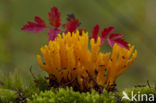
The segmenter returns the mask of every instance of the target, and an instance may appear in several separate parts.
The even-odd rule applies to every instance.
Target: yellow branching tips
[[[37,55],[37,59],[39,64],[42,69],[48,73],[50,77],[50,81],[54,81],[54,79],[56,83],[52,85],[58,86],[62,85],[62,86],[68,83],[72,86],[76,84],[78,89],[83,91],[92,88],[100,87],[103,88],[110,89],[115,82],[116,78],[122,74],[135,60],[137,55],[136,49],[133,53],[134,46],[129,45],[130,49],[129,50],[124,48],[122,48],[116,44],[113,47],[112,53],[104,53],[100,52],[100,45],[101,41],[99,37],[96,42],[92,39],[90,40],[91,50],[89,50],[88,44],[89,40],[88,33],[82,32],[82,33],[81,37],[79,34],[79,30],[74,33],[70,33],[59,35],[58,36],[54,41],[50,41],[48,45],[46,45],[40,49],[43,56],[44,62],[42,62],[41,57],[40,55]]]

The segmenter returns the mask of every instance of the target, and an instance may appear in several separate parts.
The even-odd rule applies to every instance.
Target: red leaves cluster
[[[92,37],[90,37],[95,39],[95,42],[99,36],[101,39],[101,44],[103,44],[105,40],[107,40],[110,46],[113,47],[114,44],[116,43],[122,47],[128,49],[129,49],[128,42],[127,42],[123,39],[122,38],[123,35],[118,33],[110,33],[114,31],[115,27],[111,26],[107,27],[109,28],[104,28],[104,30],[102,31],[100,36],[98,35],[99,31],[100,28],[98,24],[96,25],[95,25],[92,31]]]
[[[79,20],[75,18],[76,17],[72,14],[73,15],[68,15],[67,22],[67,23],[62,25],[64,28],[64,30],[63,30],[59,28],[61,25],[61,19],[60,15],[61,16],[59,11],[56,7],[52,7],[50,12],[48,14],[49,18],[48,16],[49,24],[50,22],[51,26],[46,26],[45,22],[41,17],[37,16],[36,16],[34,20],[35,22],[28,21],[28,23],[24,25],[21,29],[23,31],[28,32],[32,32],[36,34],[41,32],[45,30],[47,28],[49,29],[48,33],[49,37],[48,40],[51,41],[49,40],[54,40],[57,36],[59,33],[64,32],[74,32],[80,24]]]
[[[47,27],[49,29],[48,34],[49,35],[48,40],[54,40],[57,36],[59,33],[64,32],[73,32],[79,27],[80,23],[78,19],[72,14],[67,15],[67,20],[66,24],[61,25],[61,15],[59,11],[56,7],[52,7],[50,12],[48,14],[49,18],[48,16],[49,24],[50,22],[51,26],[47,26],[42,18],[38,16],[35,16],[34,21],[35,22],[30,21],[22,27],[21,30],[27,32],[34,32],[32,33],[37,34],[44,31]],[[111,27],[106,28],[102,31],[100,36],[101,40],[101,44],[103,44],[106,39],[111,47],[116,43],[122,47],[128,49],[129,49],[128,42],[127,42],[123,39],[122,38],[122,34],[116,33],[110,33],[113,32],[115,28],[113,26],[109,26]],[[95,40],[96,41],[99,36],[99,30],[100,28],[98,24],[96,25],[95,25],[92,31],[92,37],[89,38],[94,38]],[[84,29],[79,29],[81,36],[82,31],[86,30]],[[63,26],[63,29],[59,27]]]

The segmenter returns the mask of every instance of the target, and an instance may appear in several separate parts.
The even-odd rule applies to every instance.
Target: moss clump
[[[116,103],[116,99],[113,93],[111,92],[108,93],[106,90],[103,90],[103,93],[100,94],[94,90],[92,90],[90,94],[89,92],[83,93],[73,91],[73,89],[72,88],[68,88],[64,89],[65,88],[61,88],[57,91],[48,91],[42,92],[39,94],[32,95],[32,99],[27,99],[28,101],[28,103]]]
[[[109,92],[104,89],[102,92],[103,93],[96,92],[98,91],[93,90],[86,92],[84,92],[74,91],[72,87],[70,89],[69,87],[63,88],[53,88],[53,86],[50,90],[50,85],[49,85],[47,80],[41,75],[36,76],[34,81],[31,79],[29,83],[23,83],[23,79],[17,75],[11,75],[7,77],[1,77],[0,80],[1,81],[0,88],[0,103],[44,103],[137,103],[134,101],[129,101],[123,100],[121,101],[122,96],[123,96],[122,92],[125,91],[130,98],[131,96],[131,90],[135,94],[139,92],[141,94],[154,94],[154,100],[156,100],[156,89],[152,87],[142,87],[132,88],[126,89],[120,92]],[[146,101],[142,101],[140,102],[136,102],[139,103],[146,103]]]
[[[39,93],[40,89],[36,86],[34,82],[31,79],[29,83],[25,83],[22,77],[21,77],[15,72],[11,74],[10,74],[7,76],[0,76],[0,82],[1,80],[0,89],[0,103],[18,103],[22,101],[22,103],[27,100],[25,99],[31,97],[32,94]],[[42,84],[41,82],[40,85]]]
[[[0,103],[1,103],[2,100],[4,103],[9,103],[11,102],[14,103],[18,101],[16,99],[18,96],[17,92],[12,90],[6,89],[0,89]]]

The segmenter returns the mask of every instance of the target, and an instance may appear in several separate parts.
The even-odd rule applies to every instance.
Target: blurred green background
[[[27,81],[30,76],[29,69],[32,64],[33,68],[33,71],[37,73],[41,71],[37,65],[36,56],[40,51],[41,46],[47,43],[48,35],[46,31],[37,35],[30,33],[21,32],[20,28],[29,20],[33,20],[35,16],[40,16],[45,19],[48,24],[48,13],[52,6],[57,6],[61,12],[62,22],[65,23],[66,15],[70,13],[74,13],[76,17],[80,20],[82,24],[81,26],[87,29],[90,34],[94,25],[100,24],[101,30],[105,27],[112,25],[116,27],[115,32],[118,32],[124,34],[124,38],[131,43],[135,45],[138,51],[138,56],[136,62],[121,76],[117,80],[117,87],[120,89],[133,86],[139,84],[145,84],[148,79],[151,83],[155,83],[156,79],[156,47],[155,49],[156,41],[156,24],[156,0],[0,0],[0,75],[4,74],[6,75],[10,72],[17,70],[19,74],[23,76]]]

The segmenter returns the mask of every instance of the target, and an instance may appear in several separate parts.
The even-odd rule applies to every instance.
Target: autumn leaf
[[[49,17],[48,19],[51,25],[55,26],[57,29],[61,24],[61,22],[60,13],[56,7],[52,7],[50,12],[48,13]]]
[[[128,42],[127,42],[123,39],[122,38],[122,34],[117,33],[114,33],[110,34],[109,38],[107,38],[107,40],[110,46],[113,47],[114,44],[116,43],[122,47],[128,49],[129,49]]]
[[[114,44],[116,43],[120,46],[124,48],[129,49],[128,42],[127,43],[124,39],[120,38],[115,39],[116,37],[112,38],[108,38],[107,40],[110,46],[113,47]]]
[[[94,26],[92,32],[92,37],[89,38],[94,38],[95,42],[96,41],[98,37],[99,29],[100,28],[98,24]]]
[[[35,16],[34,21],[36,22],[28,21],[28,23],[24,25],[21,29],[22,31],[29,32],[34,32],[32,33],[36,34],[40,32],[44,31],[44,30],[46,27],[45,21],[40,17],[39,16]]]
[[[114,31],[115,27],[111,26],[107,28],[104,28],[104,29],[101,34],[100,39],[101,37],[101,45],[104,43],[104,39],[105,41],[107,37],[110,33]]]
[[[50,41],[51,39],[51,41],[55,40],[55,39],[60,32],[61,30],[57,28],[51,28],[48,33],[49,37],[48,36],[48,41]]]
[[[105,27],[103,31],[102,31],[100,36],[98,35],[99,31],[99,27],[100,28],[98,24],[96,25],[95,25],[92,31],[92,37],[89,38],[94,38],[95,42],[99,36],[101,39],[101,45],[104,44],[104,41],[107,40],[109,45],[110,45],[112,48],[115,43],[116,43],[120,46],[124,48],[129,49],[128,42],[127,42],[123,39],[122,38],[123,35],[119,33],[110,33],[114,31],[115,27],[111,26],[110,26],[106,28]]]
[[[80,24],[79,20],[75,18],[76,17],[72,14],[67,15],[68,17],[67,18],[67,22],[64,26],[64,27],[66,30],[66,32],[71,32],[71,33],[75,31]]]

